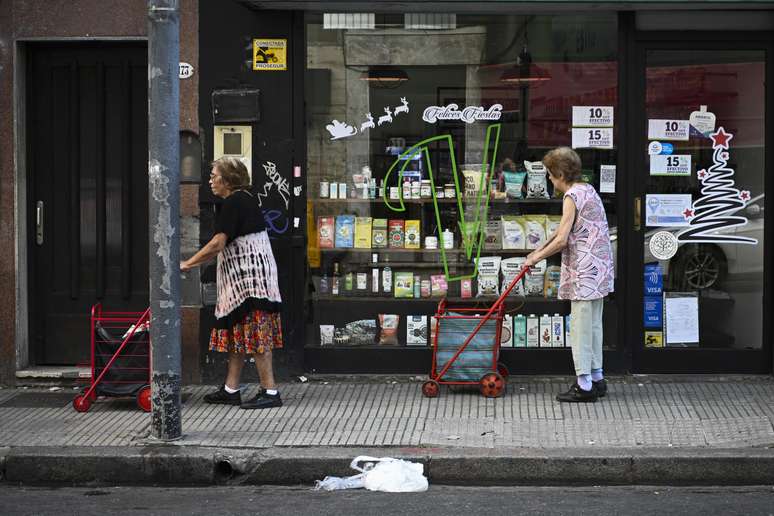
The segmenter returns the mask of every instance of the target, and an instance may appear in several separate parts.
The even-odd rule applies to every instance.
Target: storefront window
[[[648,150],[645,184],[645,346],[649,348],[687,347],[738,349],[760,349],[762,344],[763,296],[765,112],[765,52],[750,50],[691,50],[669,49],[647,51],[646,90],[646,111],[648,122],[648,144],[642,146]]]
[[[308,253],[312,276],[309,346],[429,346],[432,315],[440,298],[484,305],[492,302],[513,277],[524,257],[557,227],[562,199],[554,193],[539,162],[547,151],[558,146],[575,146],[583,161],[584,178],[601,192],[614,239],[616,232],[615,194],[616,188],[617,25],[615,14],[536,16],[448,16],[439,27],[406,24],[403,16],[374,15],[372,28],[327,28],[322,14],[307,14],[307,121]],[[545,341],[528,330],[569,314],[569,303],[557,300],[559,257],[555,256],[535,269],[509,300],[504,348],[568,347],[564,334]],[[616,308],[613,294],[606,304],[606,331],[615,327]],[[606,346],[616,342],[616,331],[607,331]]]

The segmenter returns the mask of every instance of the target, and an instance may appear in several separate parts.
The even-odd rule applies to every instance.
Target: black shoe
[[[571,386],[569,390],[556,396],[556,400],[560,402],[596,402],[598,398],[597,391],[593,388],[589,391],[582,390],[577,383],[576,383]]]
[[[261,409],[277,407],[282,407],[282,401],[279,392],[274,395],[269,394],[262,390],[258,394],[251,399],[241,404],[241,409]]]
[[[224,384],[216,391],[206,395],[203,398],[206,403],[212,404],[241,405],[241,397],[240,392],[230,393],[226,392]]]
[[[592,381],[593,386],[597,393],[598,398],[606,397],[607,389],[607,384],[605,379],[602,379],[598,381]]]

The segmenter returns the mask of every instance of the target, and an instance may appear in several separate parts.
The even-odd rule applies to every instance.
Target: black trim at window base
[[[639,357],[639,373],[653,374],[655,373],[674,374],[765,374],[771,373],[771,363],[767,359],[769,355],[766,350],[734,350],[686,348],[644,350]]]

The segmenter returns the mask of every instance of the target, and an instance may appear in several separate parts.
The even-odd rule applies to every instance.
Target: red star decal
[[[697,172],[697,177],[702,180],[707,176],[707,174],[706,170],[703,169]]]
[[[685,219],[687,220],[693,217],[694,213],[694,210],[686,208],[683,213]]]
[[[746,201],[750,199],[750,192],[748,191],[741,191],[739,195],[740,199],[744,201]]]
[[[729,149],[728,142],[733,138],[733,134],[729,133],[726,133],[723,127],[719,127],[718,131],[709,135],[713,141],[713,149],[718,147],[726,149]]]

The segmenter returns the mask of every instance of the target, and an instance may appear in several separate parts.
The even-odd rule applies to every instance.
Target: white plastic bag
[[[364,487],[372,491],[395,492],[425,492],[428,488],[428,480],[423,474],[424,466],[420,463],[413,463],[408,461],[387,457],[379,458],[360,456],[352,460],[351,467],[364,473]],[[359,462],[376,463],[369,469],[368,464],[363,468],[358,467]]]
[[[365,488],[373,491],[396,492],[425,492],[428,488],[428,480],[423,474],[423,465],[419,463],[414,463],[404,460],[387,457],[379,458],[367,456],[358,456],[351,462],[350,467],[361,473],[348,477],[337,477],[327,476],[321,481],[316,481],[314,490],[325,490],[329,491],[342,489]],[[359,466],[360,462],[365,464]]]

